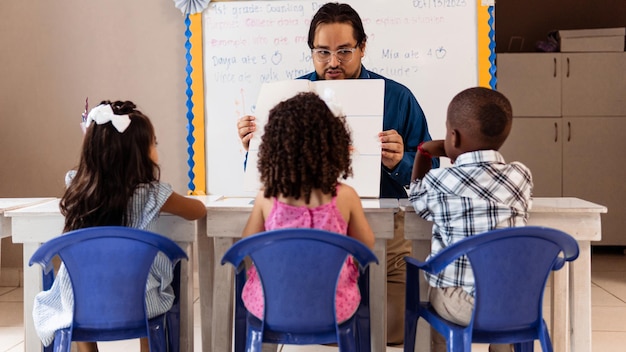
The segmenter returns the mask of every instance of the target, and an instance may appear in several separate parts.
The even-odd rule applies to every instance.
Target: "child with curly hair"
[[[351,138],[344,116],[335,116],[323,100],[314,93],[300,93],[295,96],[276,105],[270,112],[258,152],[258,167],[263,187],[256,197],[251,214],[243,232],[244,237],[264,231],[285,228],[313,228],[334,232],[355,238],[371,248],[374,244],[374,235],[366,219],[359,196],[353,188],[339,181],[352,175],[350,154]],[[358,267],[349,257],[344,264],[337,285],[336,312],[339,323],[353,316],[360,302],[360,293],[357,285]],[[262,287],[255,268],[248,269],[248,277],[242,293],[242,299],[248,311],[258,318],[263,319],[264,302]]]

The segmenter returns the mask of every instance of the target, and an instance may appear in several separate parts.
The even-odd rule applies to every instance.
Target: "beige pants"
[[[387,345],[403,344],[404,324],[405,294],[406,278],[405,256],[410,256],[412,252],[411,242],[404,239],[404,212],[398,212],[395,216],[394,238],[387,241],[387,249],[386,253],[387,259]]]
[[[474,298],[466,292],[460,287],[435,288],[431,287],[429,291],[429,298],[430,302],[437,313],[447,320],[463,326],[467,326],[471,319],[474,303]],[[431,327],[431,352],[446,352],[447,350],[445,338]],[[489,346],[489,352],[513,352],[513,346],[508,344],[493,344]]]

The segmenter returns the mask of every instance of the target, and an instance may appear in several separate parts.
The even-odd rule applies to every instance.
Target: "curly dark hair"
[[[317,189],[335,196],[339,177],[345,179],[352,175],[350,154],[351,136],[344,116],[335,117],[323,100],[316,93],[300,93],[295,96],[276,105],[270,112],[259,149],[258,158],[258,166],[265,197],[276,197],[280,195],[297,199],[301,197],[308,203],[313,189]]]
[[[367,38],[362,21],[358,13],[348,4],[334,2],[336,3],[327,3],[320,7],[312,19],[310,25],[308,36],[308,45],[312,50],[314,47],[315,31],[320,24],[345,23],[350,24],[353,28],[354,38],[357,42],[357,46],[360,46],[366,42]]]
[[[112,225],[126,225],[130,221],[126,217],[126,209],[136,187],[140,184],[160,180],[160,168],[150,157],[151,147],[156,140],[154,128],[148,117],[138,110],[132,101],[119,101],[111,102],[107,100],[100,103],[110,105],[115,115],[128,115],[132,122],[122,134],[110,122],[99,125],[93,122],[87,129],[84,137],[80,161],[73,180],[68,186],[60,202],[61,213],[65,216],[65,232],[86,227]]]

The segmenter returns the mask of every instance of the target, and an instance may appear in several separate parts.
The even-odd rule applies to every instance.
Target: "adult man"
[[[378,134],[382,151],[380,198],[407,198],[405,187],[409,185],[415,154],[419,143],[431,140],[424,114],[418,102],[409,89],[399,83],[365,69],[361,62],[365,51],[367,39],[360,16],[349,4],[328,3],[319,8],[311,21],[308,38],[308,44],[311,50],[315,71],[298,78],[312,81],[342,79],[383,79],[385,84],[383,131]],[[387,263],[388,273],[387,280],[388,344],[402,344],[403,336],[403,322],[405,273],[403,257],[411,254],[410,242],[403,240],[403,228],[396,225],[394,239],[387,242]],[[238,133],[244,147],[247,151],[253,133],[256,129],[253,116],[243,116],[237,123]],[[436,159],[432,161],[435,168],[440,164]]]

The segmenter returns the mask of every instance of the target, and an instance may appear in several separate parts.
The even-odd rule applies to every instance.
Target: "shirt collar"
[[[361,70],[358,79],[367,79],[371,78],[370,75],[369,71],[363,66],[365,65],[361,65]],[[313,73],[310,80],[312,81],[316,81],[320,80],[318,75],[316,71],[313,71]]]
[[[494,150],[481,150],[477,151],[467,152],[458,156],[454,162],[454,166],[459,166],[471,164],[482,163],[496,163],[505,164],[505,161],[503,157],[498,151]]]
[[[366,69],[364,65],[361,65],[361,69],[360,74],[358,78],[368,79],[371,78],[370,75],[369,71]]]

